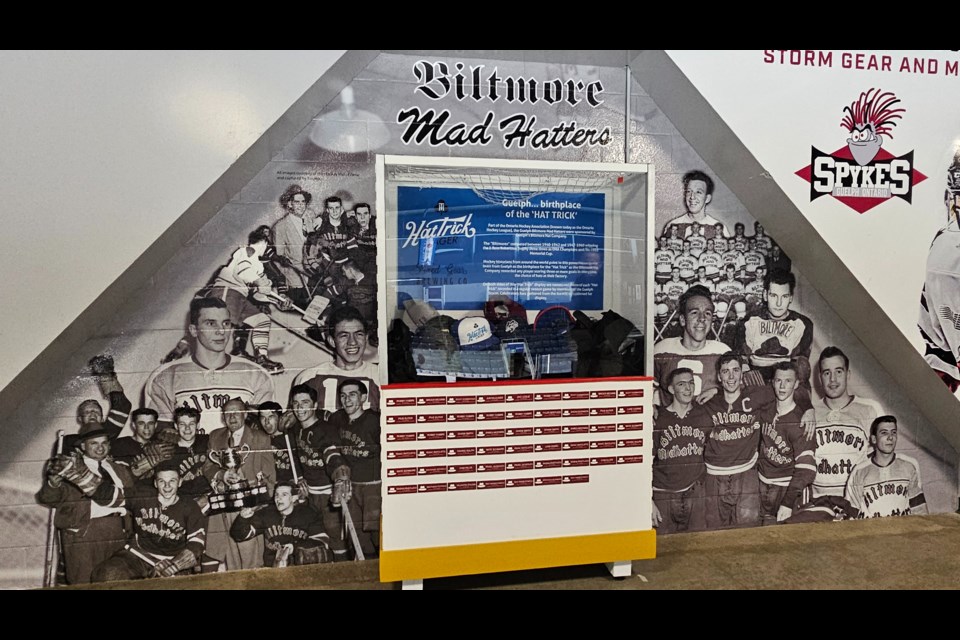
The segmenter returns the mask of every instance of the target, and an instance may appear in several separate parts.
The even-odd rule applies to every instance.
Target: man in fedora
[[[110,459],[110,437],[113,433],[103,424],[91,421],[83,423],[77,436],[77,448],[66,454],[57,455],[48,462],[45,481],[37,497],[38,503],[56,508],[55,525],[60,530],[67,584],[90,583],[93,569],[123,547],[127,535],[124,530],[125,492],[134,486],[134,478],[128,466]]]

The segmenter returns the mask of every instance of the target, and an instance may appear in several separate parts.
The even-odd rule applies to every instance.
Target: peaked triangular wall
[[[189,301],[257,225],[277,223],[284,214],[277,199],[292,183],[312,193],[312,210],[320,215],[325,196],[340,195],[346,205],[375,201],[374,153],[619,162],[626,161],[652,163],[656,173],[656,228],[683,212],[681,177],[692,168],[704,170],[718,181],[710,213],[727,224],[759,220],[793,260],[801,279],[795,307],[815,319],[813,359],[826,344],[840,345],[852,359],[851,391],[881,401],[888,411],[900,417],[904,440],[899,448],[919,460],[928,502],[934,511],[953,511],[957,495],[957,402],[929,379],[935,377],[898,330],[876,320],[884,315],[732,133],[663,52],[351,51],[328,72],[39,358],[0,393],[0,451],[0,587],[40,585],[49,511],[34,500],[57,429],[74,432],[76,407],[83,399],[100,397],[93,380],[81,374],[89,357],[106,352],[115,358],[119,378],[136,408],[144,401],[144,387],[160,360],[183,335]],[[602,82],[604,90],[601,105],[510,105],[489,100],[430,100],[413,90],[417,86],[412,67],[419,60],[497,67],[501,73],[547,80],[558,77]],[[465,146],[404,144],[397,111],[410,107],[450,111],[450,122],[478,123],[492,110],[497,121],[519,112],[536,116],[540,128],[575,119],[578,125],[610,130],[610,144],[550,149],[504,148],[496,135],[490,144]],[[282,406],[295,373],[330,358],[302,338],[274,324],[271,331],[271,356],[285,365],[286,372],[273,378],[276,399]],[[356,152],[331,152],[316,145],[318,118],[358,134],[360,147],[368,147],[376,136],[371,118],[384,120],[390,139],[379,148]],[[336,96],[350,84],[359,112],[345,112]],[[625,69],[632,71],[628,120]]]

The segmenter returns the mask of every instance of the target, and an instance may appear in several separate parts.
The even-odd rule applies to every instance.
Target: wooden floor
[[[634,562],[630,578],[612,579],[602,565],[596,565],[426,580],[424,589],[545,589],[549,590],[748,589],[960,589],[960,515],[946,514],[862,521],[785,526],[664,536],[658,539],[658,558]],[[377,561],[233,572],[202,576],[114,583],[76,588],[119,589],[324,589],[355,590],[400,589],[397,583],[379,583]]]

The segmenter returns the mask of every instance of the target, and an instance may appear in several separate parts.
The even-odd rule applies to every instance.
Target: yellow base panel
[[[530,569],[656,558],[656,535],[654,530],[642,531],[464,545],[406,550],[382,550],[379,558],[380,580],[384,582],[523,570]]]

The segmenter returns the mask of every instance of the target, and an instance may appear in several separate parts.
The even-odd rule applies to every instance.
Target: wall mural
[[[77,354],[21,407],[14,424],[0,435],[7,457],[0,470],[0,587],[25,587],[366,559],[377,557],[379,540],[380,456],[378,361],[386,352],[377,339],[376,235],[384,231],[375,207],[374,153],[388,153],[617,162],[623,160],[625,88],[622,69],[462,59],[438,61],[382,54],[368,68],[154,275]],[[659,533],[813,520],[896,515],[954,510],[957,493],[956,454],[921,417],[769,236],[694,152],[637,84],[632,82],[629,161],[651,163],[657,173],[656,214],[655,326],[645,329],[642,316],[628,321],[654,336],[659,409],[655,424],[654,523]],[[453,133],[416,135],[441,121],[485,125],[472,142]],[[476,75],[485,86],[479,100],[470,96]],[[522,128],[531,128],[527,145],[520,144]]]

